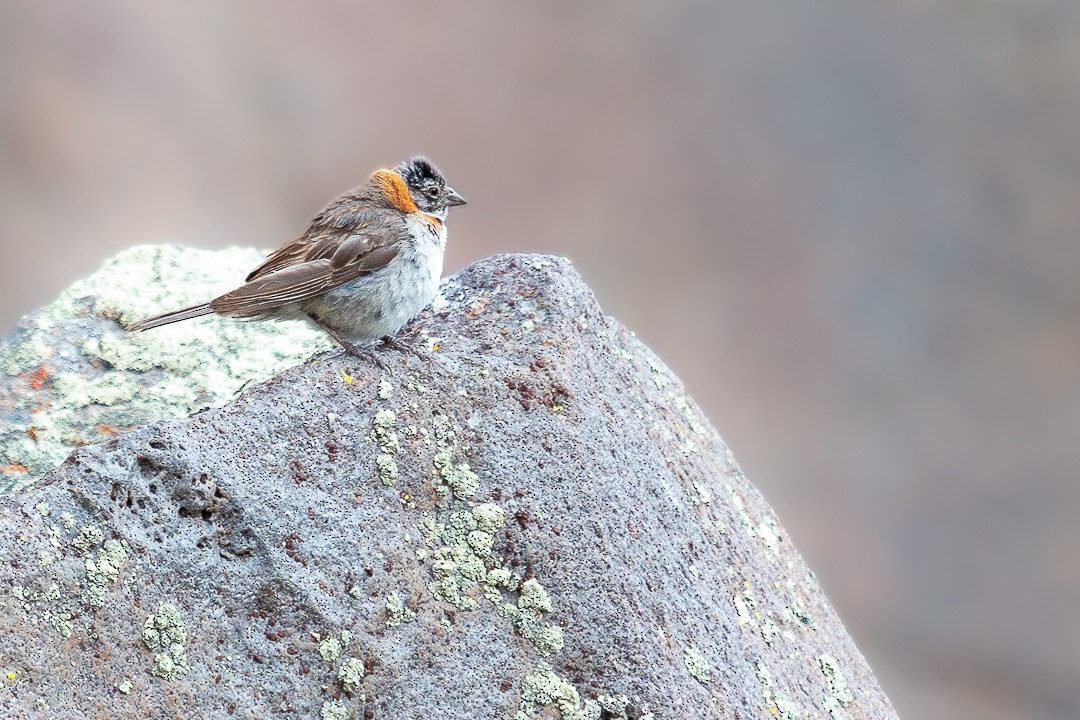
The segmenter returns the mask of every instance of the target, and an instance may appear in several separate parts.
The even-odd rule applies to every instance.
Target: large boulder
[[[81,448],[30,487],[0,501],[0,716],[66,718],[564,718],[888,718],[896,713],[773,513],[678,381],[657,357],[603,311],[566,259],[512,254],[478,262],[445,282],[439,299],[403,332],[416,351],[375,350],[378,362],[328,351],[246,390],[222,407],[138,427]],[[174,341],[162,335],[124,336],[116,320],[130,311],[88,301],[84,337],[64,336],[66,358],[80,363],[97,347]],[[33,381],[37,359],[17,369],[3,406],[35,408],[35,393],[57,389]],[[226,342],[218,348],[192,347],[193,359],[234,354]],[[107,384],[115,369],[90,362],[88,379]],[[185,332],[204,333],[230,322],[207,318]]]

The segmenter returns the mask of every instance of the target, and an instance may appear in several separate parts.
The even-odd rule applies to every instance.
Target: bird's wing
[[[316,217],[304,235],[294,241],[288,243],[272,253],[255,269],[245,278],[248,282],[292,266],[299,265],[309,261],[332,256],[342,237],[354,234],[364,236],[376,234],[379,225],[378,218],[369,212],[353,212],[349,205],[342,204],[348,199],[343,196]]]
[[[310,243],[305,240],[300,240],[288,243],[269,255],[260,266],[250,272],[245,281],[249,282],[287,267],[303,263],[306,255],[310,248]]]
[[[279,268],[269,272],[263,272],[275,255],[251,275],[253,279],[242,286],[213,300],[211,306],[215,313],[233,317],[247,317],[256,316],[284,305],[321,294],[385,267],[397,256],[401,249],[401,237],[390,228],[383,226],[348,235],[342,241],[340,236],[314,238],[303,258],[299,261],[280,262]],[[283,260],[287,259],[280,250],[276,255],[282,255]]]

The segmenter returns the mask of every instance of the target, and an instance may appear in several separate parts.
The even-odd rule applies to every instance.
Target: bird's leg
[[[384,335],[381,339],[381,347],[390,348],[402,353],[409,353],[423,360],[431,359],[427,355],[414,347],[413,345],[402,342],[389,335]]]
[[[375,354],[370,348],[359,346],[349,341],[334,329],[330,327],[323,322],[314,313],[307,313],[309,319],[329,334],[343,349],[348,354],[358,358],[370,360],[381,369],[385,371],[388,369],[387,365],[380,359]]]

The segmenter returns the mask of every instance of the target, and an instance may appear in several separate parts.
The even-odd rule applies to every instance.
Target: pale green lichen
[[[382,483],[389,487],[394,486],[399,476],[399,471],[394,457],[400,450],[400,444],[397,434],[393,429],[396,422],[396,415],[392,410],[382,409],[373,414],[372,429],[369,434],[369,439],[377,445],[380,451],[376,458],[377,473]]]
[[[103,375],[90,379],[76,373],[59,373],[54,378],[54,385],[56,392],[64,397],[66,402],[77,406],[100,405],[110,406],[132,401],[140,391],[140,384],[124,375]]]
[[[369,437],[388,453],[397,453],[400,449],[399,439],[393,429],[396,422],[396,415],[393,410],[381,409],[374,414],[372,422],[373,428]]]
[[[794,599],[782,612],[785,618],[793,620],[807,627],[812,627],[816,624],[814,619],[800,600]]]
[[[343,690],[351,695],[358,690],[365,675],[364,662],[359,658],[352,658],[345,661],[338,670],[338,678],[342,684]]]
[[[128,679],[124,679],[116,685],[118,691],[126,695],[130,693],[133,687],[133,683]]]
[[[459,500],[467,500],[477,493],[479,486],[479,478],[468,463],[454,461],[454,456],[459,450],[457,444],[457,434],[450,419],[445,415],[437,415],[432,418],[432,424],[438,449],[433,458],[433,462],[438,480],[435,491],[444,496],[451,494]]]
[[[513,575],[508,569],[500,567],[490,570],[487,576],[486,583],[489,587],[510,589],[516,586],[517,582]]]
[[[771,647],[775,641],[776,637],[781,633],[779,626],[775,622],[767,618],[761,622],[760,629],[760,633],[763,640],[767,645]]]
[[[694,492],[691,496],[691,500],[694,505],[701,505],[711,503],[712,497],[711,493],[705,484],[702,482],[694,480],[692,484]]]
[[[393,456],[385,453],[380,453],[376,458],[377,471],[381,481],[385,486],[394,487],[399,476],[399,469]]]
[[[427,586],[435,599],[453,604],[460,610],[475,610],[480,606],[469,593],[479,585],[485,598],[497,607],[501,604],[503,591],[519,590],[517,605],[505,605],[499,608],[499,614],[511,621],[518,634],[532,643],[541,654],[546,656],[559,652],[564,646],[564,632],[556,626],[543,622],[543,615],[551,611],[551,601],[541,584],[534,578],[522,583],[507,569],[493,552],[494,532],[505,526],[505,512],[495,504],[486,503],[469,510],[448,513],[443,524],[428,516],[419,526],[425,543],[434,548],[431,565],[433,581]],[[445,438],[448,425],[437,431]]]
[[[494,532],[501,529],[505,526],[506,517],[505,513],[501,507],[495,504],[489,503],[477,505],[473,510],[472,513],[477,525],[477,529],[488,532]]]
[[[187,631],[179,612],[173,604],[161,603],[157,613],[148,616],[144,623],[142,638],[148,649],[156,653],[151,668],[151,673],[156,676],[172,680],[182,677],[190,671],[186,654]]]
[[[499,605],[502,601],[502,589],[510,590],[517,587],[519,581],[507,568],[496,568],[489,570],[484,586],[484,594],[487,599],[495,605]]]
[[[440,540],[442,534],[445,530],[445,525],[438,522],[433,516],[425,516],[417,527],[420,531],[423,542],[430,547],[435,547]]]
[[[645,360],[654,374],[653,380],[656,385],[657,389],[663,390],[672,384],[668,370],[664,364],[650,352],[645,351],[644,356]]]
[[[769,561],[774,563],[779,562],[780,557],[779,552],[779,548],[781,540],[780,531],[775,521],[770,518],[762,522],[757,525],[756,534],[766,547],[766,556]]]
[[[534,610],[539,613],[546,613],[552,611],[552,603],[546,591],[543,587],[535,578],[531,578],[523,583],[520,589],[520,594],[518,600],[518,608],[524,610],[529,609]]]
[[[711,679],[711,669],[707,660],[696,645],[696,643],[684,648],[683,656],[684,664],[690,674],[699,682],[703,684],[708,684]]]
[[[835,658],[824,653],[816,658],[820,669],[825,678],[829,694],[825,702],[825,708],[835,720],[839,720],[847,715],[840,708],[846,708],[854,701],[854,697],[848,685],[839,663]]]
[[[478,606],[477,601],[465,594],[472,588],[486,578],[489,564],[493,567],[497,566],[497,560],[487,552],[479,555],[475,546],[469,544],[469,539],[476,530],[477,522],[471,511],[451,512],[446,523],[438,523],[429,518],[420,526],[426,538],[430,538],[432,545],[437,539],[445,543],[434,551],[431,566],[434,579],[428,588],[437,599],[453,604],[461,610],[475,610]],[[430,534],[437,531],[435,537]]]
[[[60,633],[63,637],[68,638],[72,637],[73,629],[72,614],[69,612],[60,612],[50,618],[50,622],[55,630]]]
[[[742,526],[750,537],[756,537],[756,528],[746,508],[743,498],[730,483],[724,486],[728,492],[730,501]]]
[[[225,404],[249,383],[262,381],[318,352],[334,347],[328,335],[304,323],[244,323],[208,317],[137,334],[125,333],[120,326],[88,339],[76,349],[92,364],[106,369],[57,372],[39,395],[27,400],[25,428],[0,436],[0,457],[10,465],[22,465],[28,472],[0,474],[0,493],[21,489],[61,463],[76,447],[108,438],[111,432],[164,419],[185,417],[204,409]],[[46,366],[62,341],[65,324],[91,313],[118,318],[122,324],[166,310],[207,300],[237,284],[248,270],[259,261],[259,254],[250,248],[209,251],[166,246],[140,246],[109,259],[98,272],[73,284],[53,303],[24,320],[26,337],[0,355],[0,370],[13,375]]]
[[[692,432],[698,435],[705,435],[707,432],[706,426],[701,422],[701,416],[691,407],[690,402],[684,394],[677,393],[669,397],[676,408],[682,412]]]
[[[335,700],[330,700],[324,702],[321,708],[321,716],[322,720],[348,720],[349,716],[348,707],[344,702]]]
[[[95,525],[89,525],[83,527],[78,535],[72,540],[72,544],[80,554],[86,554],[103,542],[103,535],[99,528]]]
[[[82,528],[71,544],[80,555],[87,555],[83,565],[86,573],[86,586],[83,593],[84,602],[93,607],[103,607],[105,594],[109,585],[116,582],[128,558],[125,544],[121,541],[113,539],[102,542],[103,534],[97,526],[89,525]],[[44,567],[54,562],[50,555],[47,563],[45,557],[40,558]],[[92,554],[97,549],[96,559]]]
[[[502,599],[502,594],[498,587],[486,583],[483,588],[483,592],[486,599],[487,599],[493,604],[498,605]]]
[[[478,490],[478,476],[471,470],[471,466],[467,463],[454,463],[453,458],[453,450],[449,448],[444,448],[437,451],[433,460],[438,476],[446,490],[435,488],[445,494],[447,490],[459,499],[467,499],[473,497]]]
[[[785,694],[778,690],[769,670],[764,663],[760,662],[755,665],[755,673],[760,685],[762,695],[768,707],[770,714],[782,720],[795,720],[803,715],[798,705],[790,700]]]
[[[10,375],[16,375],[30,370],[40,365],[54,354],[54,348],[38,335],[33,335],[18,343],[6,353],[0,356],[0,371]]]
[[[378,384],[377,396],[381,400],[388,400],[392,397],[393,391],[393,386],[387,379],[381,379]]]
[[[657,720],[655,715],[649,711],[647,704],[639,703],[635,707],[626,695],[609,696],[601,694],[594,700],[585,700],[585,716],[590,720]]]
[[[523,610],[514,621],[514,626],[520,636],[531,642],[536,649],[541,655],[546,657],[560,652],[565,644],[564,634],[561,628],[554,625],[542,623],[541,618]]]
[[[319,652],[323,660],[327,662],[334,662],[339,656],[343,649],[343,645],[340,639],[335,637],[331,637],[322,641],[319,645]]]
[[[416,613],[406,605],[396,593],[393,593],[387,597],[385,604],[385,609],[387,618],[385,623],[389,627],[397,627],[404,623],[412,622],[416,617]]]
[[[565,643],[564,634],[560,627],[543,623],[540,615],[534,611],[524,610],[513,604],[505,603],[498,608],[497,614],[510,621],[520,636],[531,642],[540,654],[545,657],[561,651]]]
[[[551,707],[557,711],[561,720],[589,720],[586,710],[582,707],[579,694],[572,684],[559,677],[549,666],[541,665],[538,670],[526,676],[523,681],[520,695],[519,708],[513,720],[529,720],[538,717],[537,713],[540,708]]]
[[[84,600],[93,607],[103,607],[105,594],[109,584],[115,583],[128,558],[124,544],[120,540],[111,539],[104,542],[102,548],[98,550],[96,562],[90,558],[85,559],[85,568],[87,576],[87,587],[84,593]]]
[[[472,530],[467,537],[467,542],[471,549],[480,557],[486,557],[491,554],[493,547],[494,539],[491,533],[480,530]]]
[[[61,598],[61,591],[58,583],[54,582],[45,590],[36,592],[22,585],[16,585],[12,587],[11,593],[13,597],[17,601],[15,605],[31,623],[36,624],[40,621],[48,622],[55,630],[65,637],[70,637],[73,631],[72,612],[57,609],[56,605]]]
[[[464,594],[472,585],[452,576],[436,579],[427,586],[435,599],[455,605],[460,610],[467,611],[476,610],[479,606],[476,600]]]
[[[739,625],[756,625],[760,614],[757,610],[757,601],[754,592],[747,581],[743,591],[733,596],[733,601],[737,614]]]

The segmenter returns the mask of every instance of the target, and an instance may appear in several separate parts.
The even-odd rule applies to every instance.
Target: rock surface
[[[0,716],[66,718],[534,718],[888,718],[896,713],[774,515],[679,383],[658,359],[602,311],[567,260],[534,256],[501,256],[477,263],[444,282],[442,298],[405,331],[429,334],[427,358],[382,351],[385,370],[358,358],[326,353],[247,390],[230,404],[183,419],[158,422],[79,449],[35,486],[0,501]],[[94,337],[113,332],[92,321]]]
[[[107,261],[101,270],[69,287],[54,303],[23,318],[13,332],[0,340],[0,494],[24,487],[61,463],[75,448],[157,420],[188,416],[197,411],[226,404],[247,384],[268,379],[320,351],[334,346],[325,334],[302,323],[236,323],[214,317],[172,325],[141,334],[125,333],[121,325],[162,311],[204,301],[235,286],[263,256],[251,248],[210,251],[172,246],[140,246],[128,250]]]

